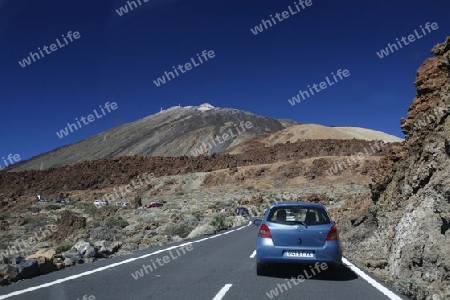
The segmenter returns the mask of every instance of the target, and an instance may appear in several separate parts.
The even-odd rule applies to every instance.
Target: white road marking
[[[226,233],[220,233],[216,235],[199,240],[185,243],[156,251],[154,252],[137,257],[128,259],[102,267],[89,271],[84,272],[79,274],[56,280],[52,282],[47,283],[17,291],[4,295],[0,295],[0,300],[23,294],[43,288],[51,286],[68,281],[99,272],[124,264],[132,262],[141,259],[164,252],[172,250],[181,247],[186,246],[190,244],[197,243],[217,237],[226,234]],[[239,230],[250,225],[251,223],[250,221],[248,224],[237,229],[231,230],[227,233],[232,232]],[[225,292],[230,288],[228,287]],[[216,299],[221,299],[220,297]]]
[[[382,293],[392,300],[402,300],[401,298],[391,291],[379,283],[350,262],[347,259],[343,258],[343,263],[362,278]]]
[[[232,284],[226,284],[213,299],[214,300],[220,300],[224,297],[227,292],[232,286]]]
[[[382,293],[392,300],[402,300],[401,298],[391,291],[379,283],[371,277],[365,273],[345,258],[343,258],[343,263],[362,278]],[[256,250],[254,250],[254,251],[250,257],[251,258],[252,258],[256,256]]]

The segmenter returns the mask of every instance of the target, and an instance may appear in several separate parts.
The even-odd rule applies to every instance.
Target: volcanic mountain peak
[[[210,110],[215,108],[215,107],[208,103],[204,103],[200,105],[197,109],[197,110],[201,111],[205,111]]]
[[[363,139],[368,140],[379,139],[391,142],[395,140],[383,133],[360,128],[333,128],[325,126],[310,124],[302,124],[289,120],[280,120],[259,115],[246,111],[230,108],[219,108],[207,103],[196,106],[174,106],[136,121],[121,125],[83,140],[54,150],[14,165],[10,170],[19,171],[32,169],[39,170],[43,162],[46,168],[75,164],[83,161],[124,156],[169,156],[173,157],[205,155],[225,151],[236,147],[240,149],[252,147],[252,143],[241,143],[257,136],[267,147],[278,143],[295,142],[300,139]],[[240,150],[236,148],[233,153]]]
[[[198,106],[174,106],[143,118],[108,130],[80,141],[54,150],[25,161],[15,164],[12,170],[19,171],[33,169],[38,170],[43,161],[46,168],[75,164],[83,161],[124,156],[190,156],[194,153],[203,153],[208,154],[222,151],[240,142],[266,132],[272,132],[284,129],[298,122],[271,118],[232,108],[218,108],[208,103],[204,103]],[[203,151],[201,147],[209,143],[217,136],[221,136],[232,131],[232,137],[223,142],[219,143],[212,149]],[[248,130],[235,129],[242,124],[247,124]]]
[[[163,109],[161,106],[161,110],[157,114],[165,113],[177,111],[199,111],[203,112],[204,111],[208,111],[214,109],[220,109],[218,108],[217,108],[208,103],[204,103],[198,106],[181,106],[181,104],[180,104],[177,106],[173,106],[167,109]]]

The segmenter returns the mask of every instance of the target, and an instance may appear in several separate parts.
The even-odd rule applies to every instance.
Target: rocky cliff
[[[449,116],[450,100],[450,36],[446,41],[433,47],[432,52],[434,57],[427,59],[418,70],[415,82],[417,93],[408,111],[407,117],[401,120],[401,126],[406,138],[402,149],[382,160],[379,173],[375,175],[371,187],[373,205],[368,210],[363,222],[353,223],[354,230],[350,238],[354,241],[348,250],[355,253],[356,259],[374,273],[394,284],[395,287],[412,299],[450,299],[450,136],[450,120]]]

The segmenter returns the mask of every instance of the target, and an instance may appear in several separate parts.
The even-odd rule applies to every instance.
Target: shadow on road
[[[330,268],[319,272],[313,268],[315,266],[301,265],[294,265],[276,264],[268,268],[267,271],[266,276],[287,279],[296,278],[300,278],[297,276],[303,275],[306,280],[320,280],[341,281],[345,281],[354,280],[358,278],[357,274],[355,274],[352,270],[345,266],[342,266],[338,268],[330,269]]]

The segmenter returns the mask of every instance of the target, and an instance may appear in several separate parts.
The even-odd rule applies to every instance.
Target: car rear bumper
[[[304,264],[309,264],[319,262],[324,262],[331,265],[338,265],[342,264],[342,252],[340,244],[338,241],[326,241],[323,247],[300,247],[274,246],[271,241],[271,239],[259,239],[258,237],[256,248],[256,258],[259,263],[281,263]],[[285,251],[300,251],[298,250],[307,251],[311,251],[314,253],[314,257],[288,257],[284,255]]]

